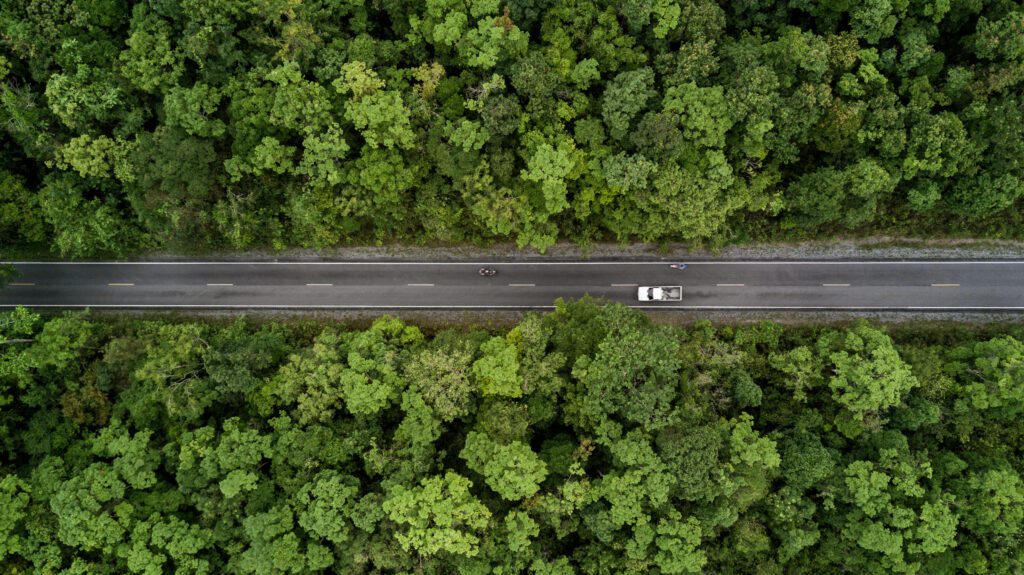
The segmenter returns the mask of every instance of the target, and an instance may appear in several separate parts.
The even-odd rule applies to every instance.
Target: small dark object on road
[[[478,273],[482,276],[492,276],[496,275],[497,272],[498,271],[492,268],[480,268]]]

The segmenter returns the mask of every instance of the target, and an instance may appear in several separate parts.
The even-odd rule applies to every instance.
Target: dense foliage
[[[372,573],[569,575],[582,574],[1019,573],[1024,566],[1024,422],[1024,329],[974,335],[950,331],[891,335],[867,322],[844,328],[787,328],[771,323],[732,328],[657,326],[624,306],[575,302],[546,315],[529,315],[507,333],[445,330],[427,338],[420,329],[385,316],[363,330],[238,322],[222,325],[94,318],[73,313],[44,321],[24,309],[0,315],[0,570],[5,573],[228,574]]]
[[[858,230],[1024,235],[1019,207],[1024,191],[1024,7],[1012,0],[509,0],[148,0],[0,0],[0,243],[46,243],[68,257],[149,248],[329,246],[356,240],[468,241],[505,238],[542,249],[560,237],[700,241]]]

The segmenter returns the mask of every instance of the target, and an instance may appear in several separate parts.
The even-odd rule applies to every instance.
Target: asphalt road
[[[19,274],[0,294],[0,306],[123,308],[321,308],[353,309],[444,308],[551,308],[556,298],[579,298],[585,294],[646,309],[809,310],[1024,311],[1024,261],[692,261],[685,270],[671,269],[665,261],[575,262],[546,262],[166,262],[105,263],[13,262]],[[636,285],[683,285],[683,301],[640,303],[636,298]],[[482,265],[499,270],[495,277],[482,277],[476,272]]]

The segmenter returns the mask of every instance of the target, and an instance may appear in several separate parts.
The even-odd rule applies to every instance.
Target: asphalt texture
[[[579,298],[585,295],[646,309],[783,310],[1024,311],[1024,261],[688,261],[685,269],[677,270],[664,261],[422,262],[375,261],[369,262],[136,262],[124,263],[12,262],[19,273],[0,293],[0,306],[91,308],[356,309],[502,309],[551,308],[557,298]],[[637,286],[683,286],[681,302],[637,302]],[[492,278],[478,275],[481,266],[498,270]]]

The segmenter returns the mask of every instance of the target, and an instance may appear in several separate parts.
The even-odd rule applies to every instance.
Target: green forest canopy
[[[332,246],[353,241],[476,241],[507,238],[542,250],[559,238],[712,241],[827,235],[843,230],[1024,236],[1020,206],[1024,190],[1024,7],[1011,0],[723,0],[374,0],[0,0],[0,243],[47,245],[63,256],[80,257],[154,248]]]
[[[0,567],[4,573],[133,574],[252,574],[359,573],[581,575],[717,573],[771,575],[839,573],[880,574],[1019,573],[1024,567],[1024,442],[1024,331],[1021,327],[902,331],[891,334],[878,325],[785,328],[773,323],[716,328],[704,321],[683,329],[651,324],[644,315],[620,305],[597,306],[586,302],[560,303],[552,314],[529,314],[506,333],[447,329],[431,335],[386,315],[362,331],[314,324],[195,323],[105,319],[75,312],[45,320],[23,309],[0,314]]]

